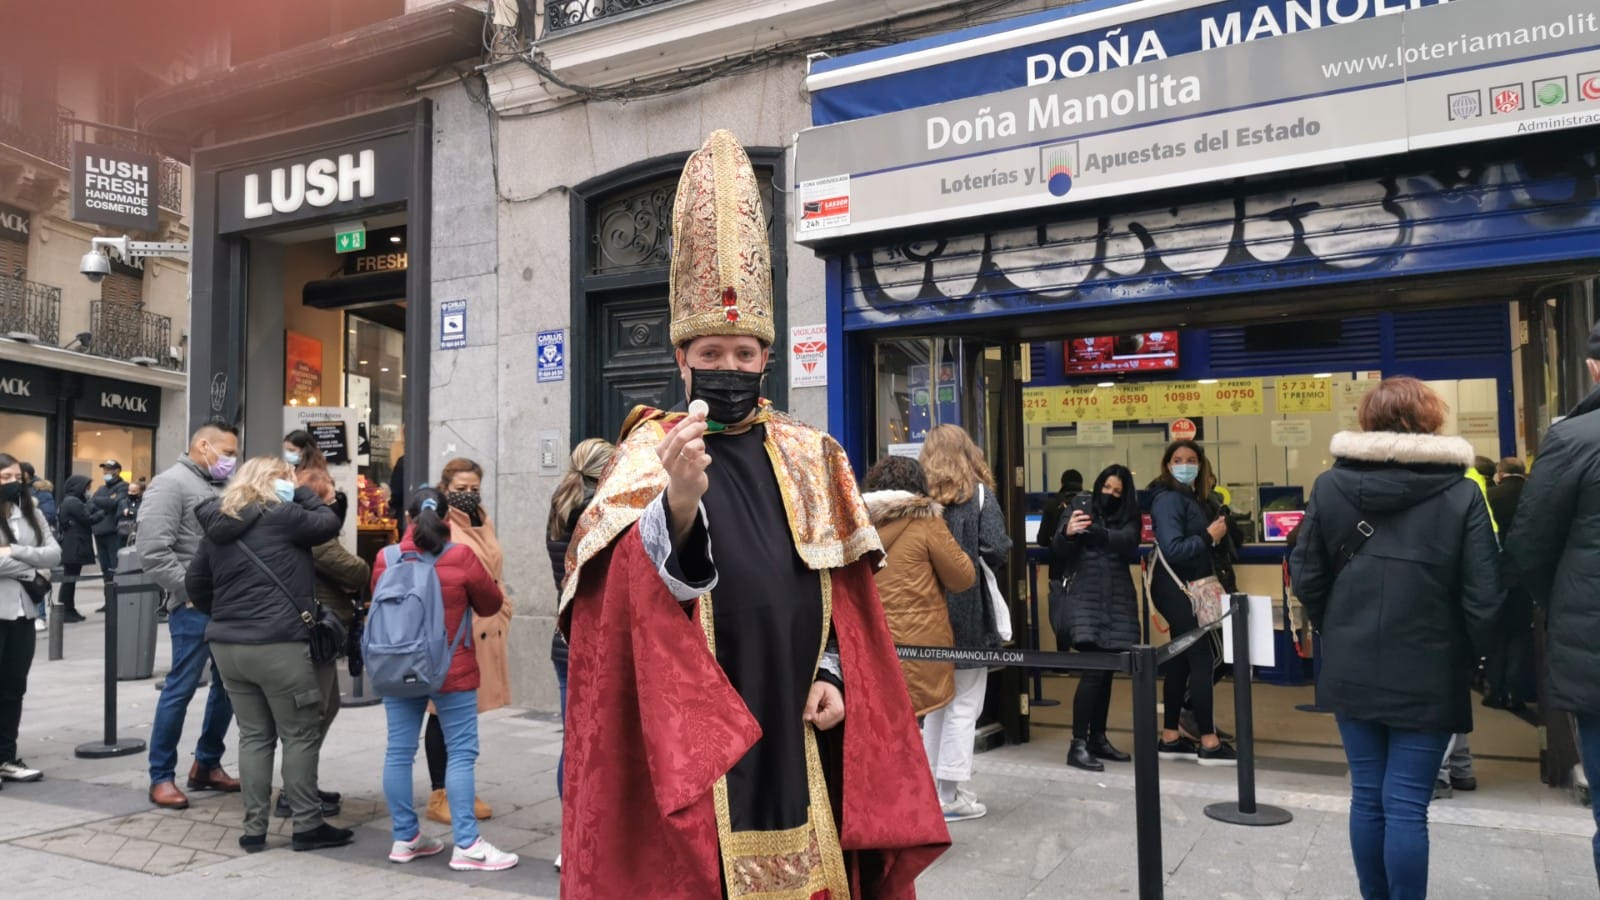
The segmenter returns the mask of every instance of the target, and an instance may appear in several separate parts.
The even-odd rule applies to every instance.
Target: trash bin
[[[135,590],[138,586],[154,584],[143,571],[141,560],[135,547],[126,547],[119,552],[115,580],[117,588],[117,680],[135,680],[151,678],[153,674],[156,642],[157,614],[163,595],[159,590]]]

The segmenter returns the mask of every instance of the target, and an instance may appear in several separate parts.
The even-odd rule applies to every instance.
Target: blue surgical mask
[[[301,462],[302,457],[300,453],[296,451],[284,451],[283,456],[284,461],[292,467],[297,467]]]
[[[1200,469],[1199,465],[1194,463],[1186,463],[1182,464],[1172,464],[1171,473],[1176,480],[1185,485],[1192,485],[1198,477]]]
[[[291,502],[295,493],[295,486],[293,482],[282,479],[275,479],[273,483],[275,492],[279,499],[284,502]]]

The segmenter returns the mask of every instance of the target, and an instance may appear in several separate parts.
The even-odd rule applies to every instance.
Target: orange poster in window
[[[285,348],[285,404],[293,406],[317,406],[322,398],[322,374],[323,366],[322,343],[319,339],[286,331]]]

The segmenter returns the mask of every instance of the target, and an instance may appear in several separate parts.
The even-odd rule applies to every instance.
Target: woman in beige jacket
[[[470,459],[456,458],[445,464],[437,489],[447,497],[451,542],[469,546],[500,587],[505,600],[499,612],[490,617],[473,616],[472,638],[480,675],[477,697],[479,714],[510,704],[509,665],[506,643],[513,611],[511,597],[503,582],[504,555],[491,518],[481,502],[482,467]],[[436,716],[430,713],[425,732],[425,745],[432,789],[426,815],[429,819],[443,823],[451,822],[444,784],[447,756],[442,729]],[[475,815],[479,820],[491,818],[492,809],[480,799],[475,799]]]
[[[971,559],[956,542],[944,520],[942,506],[927,496],[927,485],[921,465],[914,459],[890,456],[879,461],[867,473],[863,498],[886,551],[885,565],[874,576],[891,634],[897,644],[949,647],[954,643],[945,593],[972,588],[976,575]],[[900,662],[917,717],[950,704],[955,692],[953,663]]]

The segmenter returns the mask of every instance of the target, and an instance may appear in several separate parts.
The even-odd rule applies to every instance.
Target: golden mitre
[[[679,183],[673,210],[670,283],[671,341],[676,347],[696,337],[716,335],[753,336],[770,346],[774,341],[771,260],[766,221],[754,171],[746,153],[731,132],[717,129],[687,161]]]

